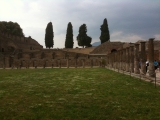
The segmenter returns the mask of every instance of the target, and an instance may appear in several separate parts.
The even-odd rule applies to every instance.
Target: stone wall
[[[76,67],[74,68],[81,67],[88,67],[101,66],[102,60],[103,59],[86,59],[88,58],[84,59],[79,58],[77,59],[26,59],[20,58],[22,59],[17,59],[7,58],[6,56],[4,63],[0,65],[0,68],[34,68],[32,67],[37,68],[44,68],[48,67],[52,68],[57,67],[61,68],[62,67],[68,67],[66,68],[72,67]]]
[[[30,37],[26,38],[28,37],[23,37],[15,36],[8,34],[4,33],[0,33],[0,52],[6,52],[10,51],[10,52],[15,50],[16,49],[20,49],[25,51],[26,50],[39,50],[43,49],[43,46],[42,46],[35,40]]]
[[[108,41],[104,43],[95,48],[91,53],[92,54],[108,54],[112,52],[113,51],[118,50],[123,48],[124,43],[120,42],[108,42]]]
[[[156,61],[160,62],[159,55],[159,51],[155,50],[154,45],[154,39],[152,38],[147,41],[141,41],[140,43],[130,44],[131,45],[127,47],[111,53],[107,55],[107,62],[106,66],[110,68],[118,69],[118,71],[121,70],[132,73],[145,75],[148,69],[150,71],[148,72],[150,77],[155,77],[155,73],[154,60],[158,60]],[[149,65],[147,69],[146,68],[146,63],[147,59],[149,61]],[[147,51],[146,48],[146,43],[148,43],[147,46]],[[140,51],[139,49],[140,47]]]

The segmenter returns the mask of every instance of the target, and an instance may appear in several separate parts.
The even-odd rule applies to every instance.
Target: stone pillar
[[[140,42],[141,44],[141,61],[140,59],[141,63],[141,72],[142,74],[146,74],[146,57],[145,44],[147,42]]]
[[[129,47],[127,47],[126,50],[126,71],[129,72],[129,67],[130,69],[129,62],[130,57],[129,52]]]
[[[117,59],[118,55],[116,51],[115,51],[114,55],[115,53],[115,67],[117,70]]]
[[[108,68],[108,54],[106,57],[106,65]]]
[[[108,66],[110,69],[110,54],[108,54]]]
[[[125,69],[128,73],[129,69],[128,63],[128,59],[129,51],[128,53],[128,48],[129,47],[125,48]]]
[[[54,60],[52,58],[52,69],[54,66]]]
[[[120,69],[120,49],[118,52],[118,61],[117,59],[118,63],[118,69]]]
[[[124,52],[124,70],[127,71],[127,49],[125,47]]]
[[[134,50],[134,46],[130,46],[130,69],[133,74],[134,70],[134,52],[133,54]]]
[[[117,52],[117,69],[119,69],[120,56],[120,54],[118,50]]]
[[[5,62],[5,55],[3,58],[3,69],[7,68],[6,67]]]
[[[110,66],[112,69],[113,65],[112,54],[112,53],[110,53]]]
[[[125,70],[125,49],[123,49],[122,52],[123,52],[122,55],[122,70]]]
[[[91,59],[90,62],[91,68],[93,68],[93,59]]]
[[[35,63],[33,63],[35,68],[37,68],[37,61],[32,61]]]
[[[67,68],[69,68],[69,59],[67,59]]]
[[[110,68],[112,68],[112,54],[110,52],[109,57],[110,61],[109,65],[110,63]]]
[[[61,59],[59,59],[59,68],[61,68]]]
[[[114,68],[114,53],[111,53],[111,56],[112,68]]]
[[[160,49],[159,51],[159,61],[160,59]]]
[[[75,59],[75,68],[77,68],[77,59]]]
[[[114,56],[114,68],[116,69],[117,68],[117,64],[116,60],[117,56],[116,57],[116,52],[117,51],[113,52]]]
[[[149,76],[151,77],[155,77],[155,73],[154,62],[154,43],[153,42],[154,38],[151,38],[149,39],[148,50],[149,64]]]
[[[159,51],[159,61],[160,59],[160,49]]]
[[[84,59],[82,60],[83,68],[85,68],[85,66]]]
[[[135,68],[134,72],[135,74],[139,74],[140,73],[139,66],[139,55],[138,57],[139,51],[139,44],[137,43],[136,42],[135,47],[134,57],[135,65],[134,63]]]
[[[117,62],[118,58],[118,52],[116,50],[115,55],[115,68],[118,69],[118,60]]]
[[[122,67],[121,68],[122,64],[122,50],[119,51],[120,56],[120,60],[118,61],[120,61],[119,63],[119,67],[120,71]]]

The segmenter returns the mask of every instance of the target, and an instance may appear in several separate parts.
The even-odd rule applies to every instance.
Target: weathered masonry
[[[68,67],[87,67],[102,66],[106,65],[111,67],[115,66],[116,68],[123,69],[127,71],[131,71],[136,73],[140,73],[139,68],[138,69],[139,62],[141,62],[143,67],[145,66],[146,59],[151,61],[156,60],[160,61],[160,41],[156,40],[152,40],[152,42],[148,41],[137,41],[136,43],[112,42],[106,42],[102,44],[94,49],[90,53],[86,53],[72,52],[65,49],[43,49],[43,47],[35,40],[30,37],[26,38],[27,37],[18,37],[3,33],[0,33],[0,68],[29,68],[31,67],[36,68],[41,67],[45,68],[48,67],[52,68],[57,67],[59,68],[64,67],[70,68]],[[153,49],[152,58],[152,60],[150,54],[150,49]],[[145,70],[141,69],[144,70],[141,72],[145,73]],[[151,43],[153,47],[150,47]],[[76,50],[80,49],[79,47],[78,49],[74,49]]]

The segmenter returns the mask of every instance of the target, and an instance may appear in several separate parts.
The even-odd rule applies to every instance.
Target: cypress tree
[[[110,36],[108,26],[107,19],[105,18],[102,25],[101,26],[100,31],[101,29],[101,37],[100,35],[101,44],[107,41],[110,41]]]
[[[66,36],[65,44],[65,48],[73,48],[73,43],[74,45],[73,38],[73,31],[71,22],[68,23],[68,24]]]
[[[46,48],[49,48],[49,50],[52,46],[52,49],[54,44],[53,39],[54,35],[53,30],[52,22],[49,22],[47,25],[46,29],[45,38],[45,44]]]
[[[82,24],[84,25],[81,25],[79,29],[79,33],[77,37],[78,44],[79,46],[83,46],[84,49],[84,46],[89,47],[93,46],[90,44],[92,40],[92,38],[88,36],[87,36],[86,32],[87,34],[87,29],[86,24]]]

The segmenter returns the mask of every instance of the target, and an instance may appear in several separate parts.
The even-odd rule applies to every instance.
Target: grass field
[[[0,69],[0,120],[62,120],[118,120],[160,120],[160,87],[154,88],[153,84],[145,82],[135,78],[118,73],[105,69],[101,68],[85,69],[81,68],[77,69],[67,69],[38,69],[4,70]]]

